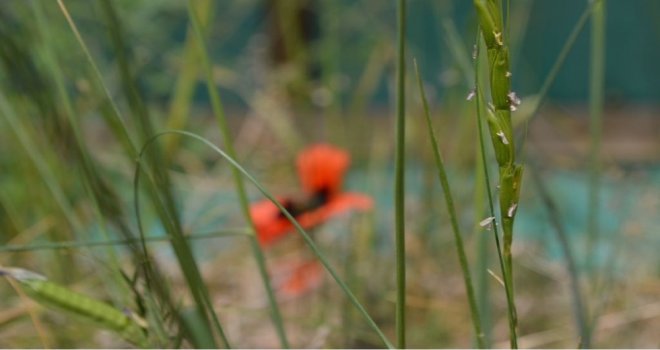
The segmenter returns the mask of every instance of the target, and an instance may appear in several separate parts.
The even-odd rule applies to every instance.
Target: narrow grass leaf
[[[462,272],[474,329],[477,342],[479,348],[485,348],[484,339],[484,335],[482,331],[482,321],[480,318],[478,309],[468,261],[464,246],[451,191],[444,164],[439,148],[430,116],[429,108],[420,73],[416,62],[414,62],[415,71],[422,101],[426,122],[439,180],[443,189],[445,200],[449,214],[457,251]]]
[[[85,241],[50,242],[41,244],[35,243],[24,245],[17,244],[0,246],[0,252],[19,252],[45,250],[51,250],[75,248],[86,248],[106,246],[124,246],[141,242],[164,242],[171,241],[172,237],[162,236],[154,236],[152,237],[144,237],[144,239],[137,238],[127,239],[121,239],[85,242]],[[191,234],[186,236],[186,239],[191,240],[209,239],[222,237],[239,236],[243,235],[248,236],[253,235],[250,229],[228,229],[207,233]]]
[[[576,325],[580,336],[580,343],[582,348],[590,348],[591,340],[586,305],[584,302],[580,284],[578,270],[574,255],[571,249],[570,238],[564,227],[560,212],[556,204],[545,185],[538,168],[533,162],[529,162],[530,166],[530,172],[542,201],[550,219],[550,223],[553,227],[565,258],[567,271],[568,273]]]

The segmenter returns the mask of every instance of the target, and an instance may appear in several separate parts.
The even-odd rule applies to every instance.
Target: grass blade
[[[120,239],[87,242],[83,241],[48,242],[48,243],[21,245],[16,244],[12,245],[6,245],[0,246],[0,253],[9,252],[19,252],[43,250],[53,250],[74,248],[110,246],[121,246],[143,242],[164,242],[171,241],[173,238],[166,236],[154,236],[152,237],[126,239]],[[247,235],[251,235],[251,231],[246,229],[236,229],[232,230],[225,230],[214,232],[187,235],[185,239],[192,240],[207,239],[223,237]]]
[[[481,322],[477,305],[469,267],[469,263],[466,255],[462,237],[460,230],[452,196],[443,161],[430,117],[429,108],[420,73],[416,62],[414,62],[415,71],[422,101],[424,113],[431,142],[434,158],[439,180],[443,189],[445,199],[455,240],[459,261],[461,267],[474,329],[477,342],[479,348],[485,348],[484,339],[484,335],[482,331]]]
[[[186,31],[186,36],[181,61],[181,67],[171,97],[166,123],[166,129],[184,129],[187,124],[198,78],[199,71],[197,49],[195,43],[195,37],[194,28],[188,27]],[[216,2],[211,0],[205,0],[203,1],[198,1],[196,5],[198,13],[201,13],[200,20],[202,28],[203,26],[204,38],[208,37],[209,29],[209,22],[211,21]],[[165,153],[169,161],[173,159],[179,146],[178,143],[179,138],[170,138],[165,146]]]
[[[594,7],[600,0],[595,1],[591,1],[587,7],[584,10],[565,42],[543,83],[537,95],[537,98],[531,112],[528,114],[525,125],[525,138],[527,135],[527,124],[536,116],[556,78],[567,57],[577,40],[579,35],[590,17]],[[522,146],[524,148],[524,141]]]

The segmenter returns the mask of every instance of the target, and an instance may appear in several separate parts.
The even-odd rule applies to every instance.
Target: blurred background
[[[396,32],[395,1],[289,0],[193,1],[212,65],[210,75],[204,71],[185,1],[64,1],[104,82],[103,86],[57,2],[5,0],[0,7],[0,265],[24,267],[109,303],[131,307],[132,300],[109,276],[134,269],[127,244],[57,247],[50,243],[114,241],[137,235],[133,180],[137,150],[158,130],[181,129],[197,133],[224,149],[223,137],[213,113],[205,79],[210,77],[221,98],[238,162],[276,196],[300,193],[294,157],[309,144],[332,143],[352,154],[344,189],[368,194],[376,201],[373,211],[343,215],[311,230],[314,239],[389,338],[394,338],[394,248],[393,189]],[[567,260],[574,260],[596,347],[660,347],[660,257],[660,1],[606,1],[604,103],[590,106],[591,23],[577,27],[590,2],[569,0],[511,0],[507,18],[513,88],[523,101],[513,118],[526,169],[514,239],[515,282],[521,347],[577,347],[578,339]],[[411,347],[474,347],[470,318],[446,208],[433,163],[433,156],[411,61],[417,59],[458,211],[490,347],[508,347],[506,302],[502,286],[488,271],[499,272],[492,234],[477,224],[487,216],[474,102],[465,100],[474,83],[473,49],[478,34],[473,2],[452,0],[408,0],[408,40],[406,205],[408,264],[408,342]],[[156,182],[169,191],[184,233],[212,236],[191,241],[193,252],[227,335],[239,347],[280,347],[254,259],[246,238],[208,233],[245,227],[229,164],[200,142],[172,135],[160,138],[153,158],[166,175],[156,175]],[[381,347],[381,343],[326,273],[321,281],[292,297],[279,296],[284,325],[293,347]],[[55,347],[123,347],[122,340],[53,311],[38,309],[44,332]],[[8,283],[0,283],[0,347],[40,347],[29,309]],[[265,251],[269,271],[275,276],[293,261],[315,259],[295,233]],[[190,299],[171,247],[162,241],[148,245],[184,308]],[[146,199],[141,217],[146,237],[165,237],[166,228]],[[545,97],[538,94],[575,28],[580,30]],[[254,186],[246,186],[251,202],[264,198]],[[495,159],[487,143],[488,166],[496,173]]]

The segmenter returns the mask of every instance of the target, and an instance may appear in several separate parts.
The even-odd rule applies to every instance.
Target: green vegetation
[[[570,5],[579,15],[566,27],[557,27],[562,45],[543,53],[552,58],[547,68],[537,68],[524,48],[541,40],[531,29],[546,19],[534,3],[493,0],[455,1],[408,1],[258,0],[236,1],[10,0],[0,3],[0,206],[0,347],[280,348],[605,347],[657,347],[658,238],[654,237],[660,194],[657,150],[639,162],[633,153],[616,153],[622,139],[615,131],[650,129],[612,115],[626,109],[608,105],[608,20],[616,17],[605,0]],[[318,193],[296,193],[302,175],[296,171],[297,153],[315,143],[332,143],[352,156],[338,187],[344,201],[363,195],[360,209],[343,210],[325,187]],[[289,231],[276,243],[265,245],[253,203],[264,200],[275,211],[273,222]],[[588,87],[587,95],[569,103],[554,98],[553,87],[564,74]],[[571,52],[588,47],[588,66],[575,68]],[[623,117],[640,122],[634,109]]]

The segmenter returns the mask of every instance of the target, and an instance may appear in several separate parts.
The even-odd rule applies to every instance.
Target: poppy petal
[[[352,210],[363,211],[370,210],[373,206],[373,200],[369,197],[365,195],[357,193],[343,193],[333,197],[330,201],[318,208],[301,214],[296,217],[296,219],[304,229],[312,228],[321,224],[336,216]]]
[[[327,195],[333,195],[340,191],[343,180],[344,174],[350,163],[350,157],[347,152],[328,144],[317,144],[307,148],[298,155],[297,160],[298,173],[303,190],[309,194],[316,194],[320,192],[327,191]]]
[[[250,214],[256,229],[258,238],[261,244],[266,246],[270,245],[284,236],[290,231],[293,226],[291,224],[288,220],[280,215],[280,211],[276,205],[269,200],[262,200],[251,205],[250,210]],[[277,201],[284,202],[281,198]]]
[[[327,203],[316,209],[301,214],[295,217],[303,229],[308,229],[319,225],[325,222],[331,218],[352,210],[361,211],[367,211],[373,208],[373,199],[366,195],[358,193],[342,193],[333,197]],[[279,209],[269,199],[252,204],[250,209],[252,218],[256,229],[258,238],[261,244],[265,246],[271,245],[288,234],[293,231],[294,227],[287,218],[280,215]]]

